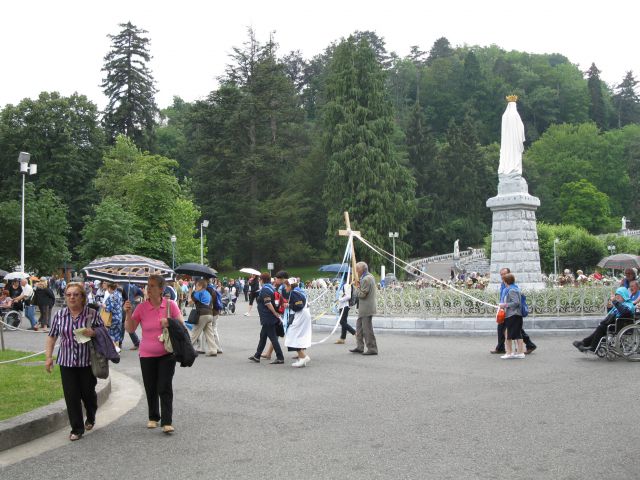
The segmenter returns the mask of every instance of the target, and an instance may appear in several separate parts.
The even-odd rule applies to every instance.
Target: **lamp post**
[[[556,249],[558,242],[559,244],[559,239],[555,237],[553,244],[554,265],[554,279],[557,280],[557,269],[558,265],[557,258],[557,253]]]
[[[616,248],[616,246],[611,244],[607,246],[607,250],[609,251],[609,255],[611,255],[615,254]],[[614,269],[611,269],[611,274],[613,277],[614,273]]]
[[[399,237],[399,233],[397,232],[388,232],[389,238],[392,238],[393,248],[393,258],[394,276],[397,281],[396,272],[396,262],[395,243],[395,239]]]
[[[25,257],[24,253],[25,237],[25,178],[27,174],[32,175],[37,173],[37,164],[29,164],[30,158],[30,154],[26,152],[20,152],[19,155],[18,161],[20,165],[20,172],[22,175],[22,194],[21,217],[21,242],[20,265],[20,271],[24,273],[25,271]]]
[[[175,247],[177,239],[178,238],[174,235],[173,234],[170,238],[172,245],[172,269],[175,269]]]
[[[203,234],[203,228],[207,228],[209,225],[209,221],[204,219],[201,223],[201,265],[204,265],[204,253]]]

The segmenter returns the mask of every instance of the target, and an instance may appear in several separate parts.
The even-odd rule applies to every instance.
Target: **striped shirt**
[[[78,328],[85,328],[93,326],[103,326],[103,323],[96,311],[85,306],[85,307],[77,317],[73,318],[70,310],[66,307],[56,313],[52,322],[51,328],[48,334],[51,337],[60,337],[60,345],[56,363],[61,366],[68,367],[86,367],[90,365],[90,352],[88,343],[78,343],[72,331]]]

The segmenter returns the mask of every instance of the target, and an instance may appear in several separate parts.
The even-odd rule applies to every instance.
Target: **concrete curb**
[[[0,422],[0,452],[31,441],[35,439],[53,432],[69,424],[66,406],[64,399],[62,399],[53,403],[15,417]],[[111,392],[111,377],[104,380],[99,379],[96,388],[98,403],[99,408],[107,401]]]
[[[392,317],[374,316],[373,325],[376,332],[421,336],[483,336],[496,334],[496,319],[484,317],[449,318],[447,317],[435,318]],[[582,317],[528,317],[524,322],[524,328],[533,335],[562,335],[581,334],[592,331],[602,319],[602,316],[586,316]],[[335,325],[336,317],[325,315],[314,321],[314,329],[321,331],[331,330]],[[354,327],[357,317],[349,316],[349,323]]]

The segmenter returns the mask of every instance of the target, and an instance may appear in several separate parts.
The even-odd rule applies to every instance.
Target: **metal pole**
[[[25,256],[24,252],[25,238],[25,179],[26,173],[22,173],[22,197],[21,214],[22,218],[21,225],[21,250],[20,271],[25,273]]]
[[[557,263],[556,248],[556,244],[555,239],[553,244],[554,260],[554,279],[557,279]]]
[[[203,225],[201,222],[201,265],[204,265],[203,248]]]
[[[175,242],[172,241],[172,269],[176,270],[175,269]]]
[[[396,260],[395,241],[395,235],[394,233],[393,242],[393,252],[394,270],[394,276],[396,279],[397,281],[396,272]]]

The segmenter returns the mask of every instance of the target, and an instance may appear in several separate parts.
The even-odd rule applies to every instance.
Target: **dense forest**
[[[288,265],[335,259],[341,241],[336,236],[345,209],[351,213],[353,226],[375,243],[388,246],[390,230],[399,232],[398,256],[406,258],[447,252],[458,237],[462,248],[481,245],[490,228],[491,214],[484,202],[496,193],[501,119],[507,94],[516,94],[527,138],[523,172],[532,193],[542,199],[537,218],[547,223],[575,225],[596,234],[616,231],[624,214],[634,229],[640,200],[640,105],[633,71],[612,86],[602,81],[595,63],[585,72],[560,53],[540,54],[504,50],[497,46],[453,46],[443,37],[426,50],[414,45],[406,58],[386,50],[384,39],[369,31],[357,31],[308,59],[298,51],[280,52],[274,35],[261,42],[250,29],[245,43],[234,48],[223,76],[201,100],[189,103],[176,96],[170,106],[160,109],[155,102],[156,86],[150,68],[151,40],[145,31],[129,23],[122,25],[104,58],[103,88],[108,101],[104,112],[80,93],[65,97],[49,91],[0,110],[0,184],[4,201],[0,203],[0,267],[10,268],[19,262],[21,178],[16,163],[20,150],[29,152],[39,171],[27,180],[26,268],[45,273],[71,261],[80,266],[97,256],[134,252],[171,262],[171,235],[176,235],[177,262],[199,261],[201,221],[211,221],[205,232],[208,262],[217,267],[262,266],[268,261]]]

